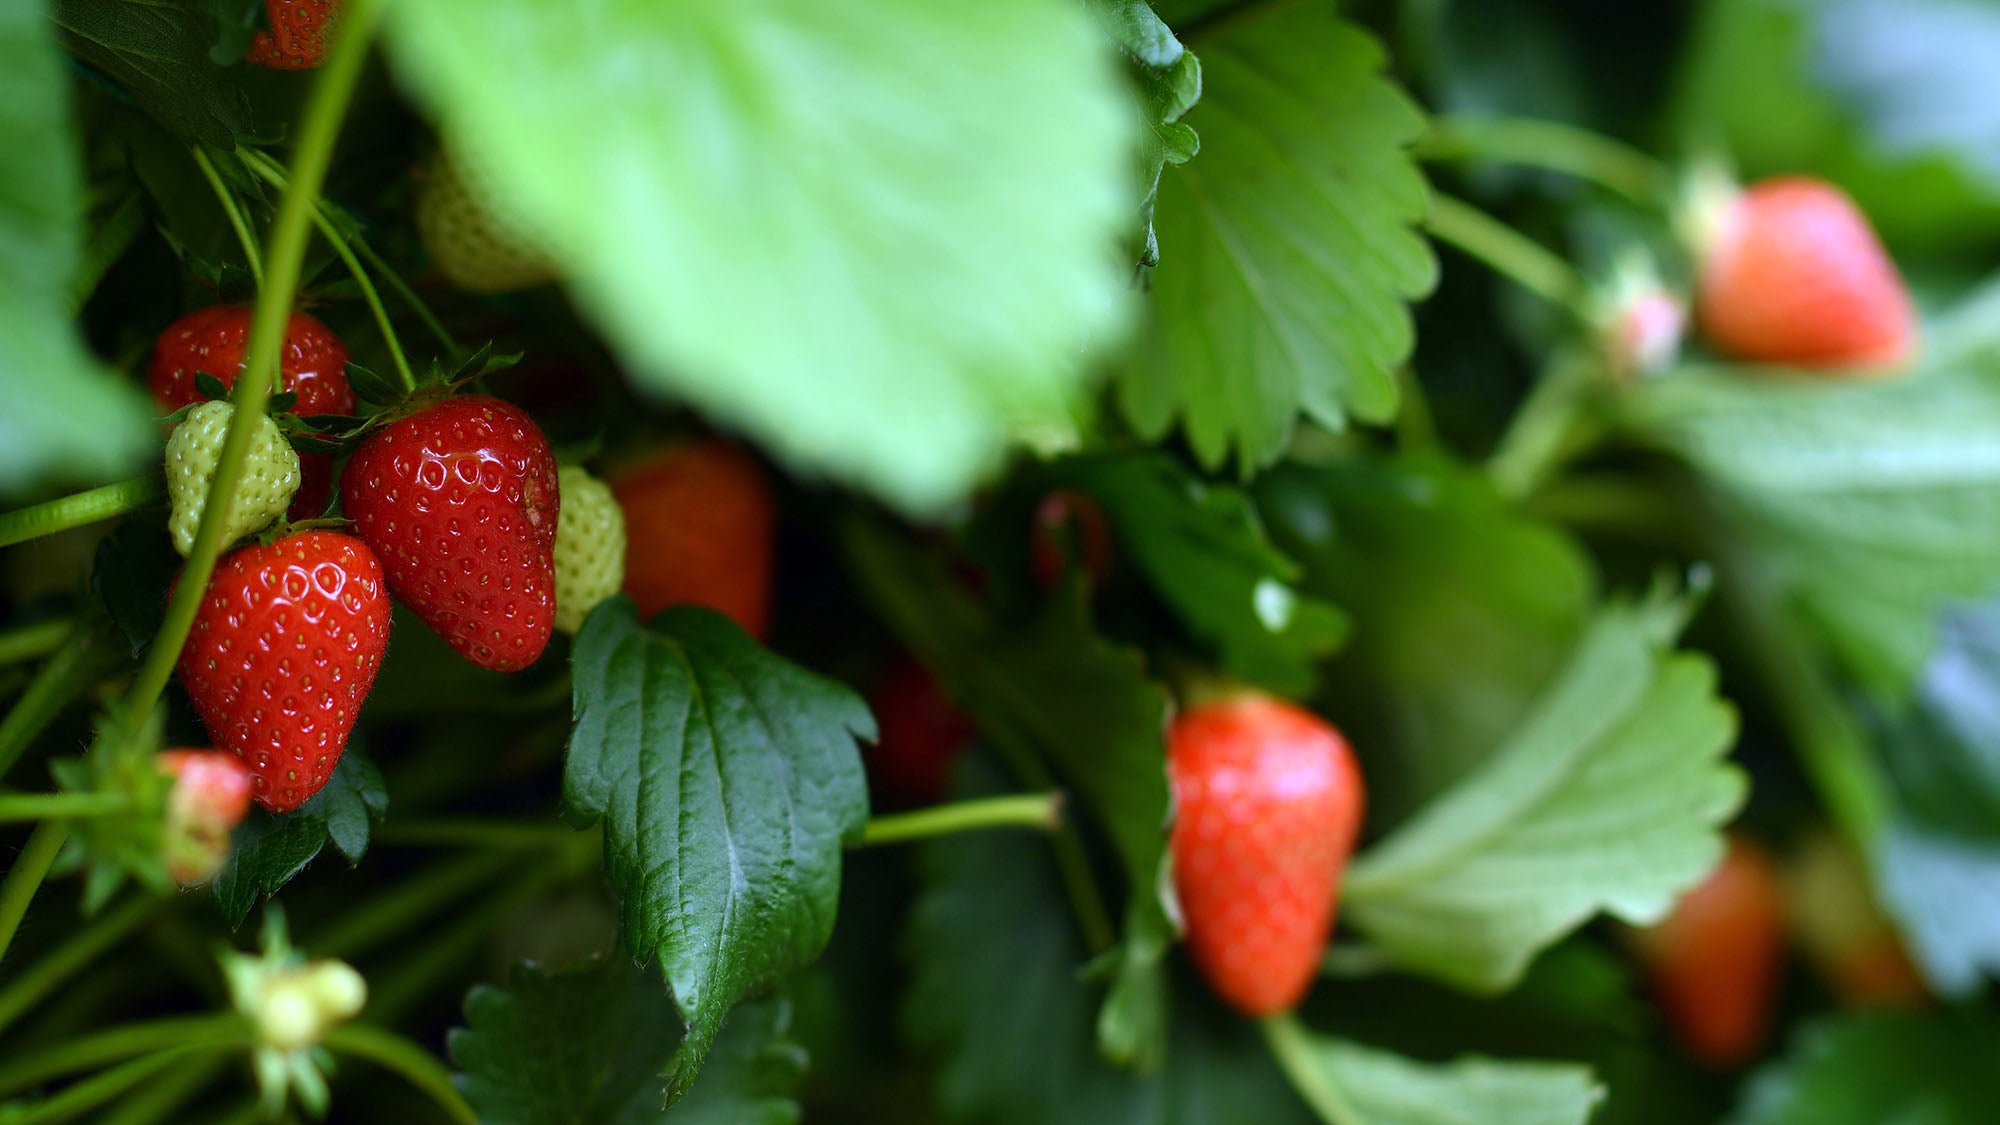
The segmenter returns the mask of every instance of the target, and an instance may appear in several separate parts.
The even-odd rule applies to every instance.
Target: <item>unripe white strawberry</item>
[[[234,409],[228,401],[211,401],[192,408],[167,441],[165,455],[166,486],[172,509],[169,524],[175,546],[183,557],[190,554]],[[225,544],[257,532],[284,514],[301,482],[301,460],[270,417],[257,417],[250,449],[223,527]]]
[[[499,293],[529,288],[556,280],[558,272],[530,225],[511,210],[478,170],[478,166],[440,150],[420,189],[416,217],[420,237],[435,266],[459,288],[473,293]]]
[[[555,627],[575,634],[590,611],[601,601],[618,592],[623,584],[627,541],[623,514],[608,485],[579,467],[571,466],[559,470],[560,498],[554,556],[556,599]]]

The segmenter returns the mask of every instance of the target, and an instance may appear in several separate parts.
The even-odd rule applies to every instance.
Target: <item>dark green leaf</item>
[[[205,401],[227,401],[231,398],[230,389],[218,376],[205,370],[197,370],[194,374],[194,380],[197,392]]]
[[[351,385],[357,396],[363,401],[378,404],[388,404],[401,401],[404,396],[403,388],[396,382],[356,363],[348,362],[345,369]]]
[[[210,60],[211,38],[200,16],[178,4],[128,0],[56,0],[54,7],[66,49],[125,89],[140,106],[179,136],[228,153],[236,148],[239,136],[252,132],[250,101]]]
[[[680,1104],[668,1111],[664,1073],[681,1041],[682,1024],[673,1000],[657,974],[639,969],[627,958],[616,956],[549,973],[527,964],[515,969],[506,988],[478,985],[465,998],[466,1027],[454,1030],[448,1042],[459,1088],[485,1125],[648,1125],[655,1122],[711,1122],[715,1125],[786,1125],[799,1119],[791,1094],[805,1066],[801,1051],[784,1040],[790,1015],[783,1000],[744,1005],[731,1014],[700,1081]]]
[[[843,844],[857,840],[868,814],[865,782],[855,740],[874,738],[873,718],[853,692],[771,655],[728,619],[705,609],[679,608],[641,626],[631,601],[620,596],[594,610],[578,635],[573,657],[575,716],[564,781],[565,803],[578,822],[604,821],[606,874],[622,900],[623,939],[643,959],[657,956],[689,1031],[669,1070],[669,1087],[677,1094],[688,1089],[728,1011],[745,995],[816,959],[830,935],[839,892]]]
[[[1985,1013],[1929,1014],[1882,1013],[1825,1019],[1802,1030],[1794,1039],[1790,1056],[1762,1069],[1750,1084],[1743,1104],[1732,1118],[1734,1125],[1954,1125],[1988,1121],[2000,1100],[2000,1071],[1992,1063],[2000,1053],[2000,1028]]]
[[[211,60],[221,66],[231,66],[241,61],[256,31],[268,25],[267,6],[264,0],[198,0],[198,9],[208,14],[214,26],[216,39],[209,53]]]
[[[286,391],[271,395],[267,401],[266,408],[267,414],[276,415],[285,413],[293,409],[297,405],[298,396],[296,392]]]
[[[92,590],[131,647],[133,657],[141,656],[160,629],[171,584],[183,563],[157,516],[151,519],[128,518],[98,545],[92,568]]]
[[[1406,149],[1423,131],[1423,117],[1382,73],[1382,51],[1368,35],[1340,19],[1330,1],[1263,6],[1218,23],[1192,45],[1201,53],[1201,101],[1189,118],[1201,134],[1201,157],[1161,175],[1155,213],[1160,240],[1174,249],[1166,264],[1152,273],[1152,326],[1134,362],[1122,372],[1118,390],[1127,416],[1142,434],[1158,438],[1179,420],[1199,461],[1212,469],[1232,457],[1246,470],[1268,464],[1283,451],[1300,414],[1336,430],[1352,415],[1373,423],[1390,418],[1398,400],[1393,370],[1413,344],[1406,301],[1430,290],[1435,262],[1424,240],[1410,229],[1428,207],[1427,187]]]
[[[212,886],[218,907],[231,926],[239,926],[259,898],[271,896],[298,875],[321,851],[329,839],[350,864],[358,862],[368,846],[372,821],[385,814],[389,797],[377,768],[351,740],[325,787],[292,813],[275,814],[256,807],[237,830],[231,859]]]

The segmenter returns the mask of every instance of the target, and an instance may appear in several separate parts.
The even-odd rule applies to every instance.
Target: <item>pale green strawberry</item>
[[[574,634],[592,609],[604,599],[618,592],[623,583],[627,540],[623,514],[608,485],[579,467],[571,466],[559,470],[560,497],[554,554],[557,628]]]
[[[192,408],[166,443],[165,472],[168,496],[172,507],[169,526],[176,547],[183,556],[190,554],[234,408],[228,401],[211,401]],[[301,460],[272,419],[260,416],[256,421],[251,445],[224,528],[225,544],[260,530],[284,515],[301,481]]]
[[[475,165],[441,151],[430,167],[420,191],[416,219],[422,242],[437,268],[459,288],[474,293],[499,293],[534,287],[557,279],[557,271],[531,227],[508,208]]]

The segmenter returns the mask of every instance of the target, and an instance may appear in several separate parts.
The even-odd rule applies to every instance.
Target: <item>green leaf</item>
[[[464,1003],[467,1027],[453,1030],[448,1043],[460,1090],[485,1125],[647,1125],[654,1122],[783,1125],[799,1120],[791,1094],[805,1068],[802,1052],[785,1041],[790,1007],[781,1000],[745,1005],[735,1011],[713,1047],[708,1067],[689,1095],[669,1112],[663,1074],[679,1044],[683,1028],[673,1000],[657,976],[616,955],[549,973],[528,964],[516,967],[506,988],[482,985],[471,990]]]
[[[297,810],[279,815],[256,807],[237,829],[230,861],[212,885],[218,909],[232,927],[239,926],[259,899],[271,896],[297,876],[322,850],[329,840],[350,864],[358,863],[369,845],[372,822],[387,813],[388,795],[379,770],[351,740],[325,786]]]
[[[152,518],[127,518],[97,545],[91,572],[92,593],[118,627],[134,657],[141,656],[158,633],[173,580],[183,564],[157,514]]]
[[[139,0],[54,0],[55,17],[67,50],[124,89],[139,106],[184,140],[199,142],[226,153],[236,150],[239,138],[254,131],[249,98],[210,60],[211,35],[202,18],[183,4]]]
[[[1667,652],[1686,610],[1677,600],[1656,597],[1646,603],[1605,608],[1576,646],[1566,665],[1513,732],[1477,769],[1352,863],[1344,892],[1343,916],[1398,964],[1470,990],[1497,991],[1517,981],[1534,955],[1603,910],[1634,924],[1655,921],[1721,857],[1719,827],[1740,806],[1746,789],[1743,776],[1721,760],[1736,735],[1735,713],[1715,695],[1715,671],[1705,657]]]
[[[0,399],[9,404],[0,414],[0,497],[15,494],[55,481],[101,480],[130,469],[155,440],[143,396],[121,384],[85,351],[71,323],[71,287],[81,265],[85,192],[70,132],[67,77],[55,46],[53,30],[40,4],[13,2],[0,11],[0,150],[8,154],[0,173]]]
[[[1165,166],[1184,164],[1199,150],[1199,137],[1179,119],[1198,101],[1202,90],[1199,59],[1187,50],[1145,0],[1090,0],[1090,7],[1109,36],[1130,56],[1144,102],[1146,130],[1141,139],[1141,170],[1147,192],[1140,206],[1143,240],[1137,259],[1141,267],[1154,267],[1160,258],[1153,221],[1160,178]]]
[[[1138,62],[1148,67],[1163,70],[1173,67],[1184,55],[1184,47],[1167,26],[1154,12],[1147,0],[1088,0],[1088,6],[1112,39]]]
[[[910,510],[935,510],[964,496],[1019,432],[1071,432],[1069,410],[1094,355],[1122,335],[1130,305],[1116,250],[1139,191],[1127,167],[1138,122],[1104,39],[1074,0],[943,6],[923,0],[764,0],[727,4],[594,4],[584,11],[534,0],[442,0],[395,6],[390,28],[395,61],[459,148],[476,155],[506,199],[546,234],[578,300],[646,389],[689,401],[713,419],[742,429],[796,469],[861,485]]]
[[[2000,1029],[1986,1013],[1879,1013],[1820,1020],[1795,1036],[1790,1055],[1756,1073],[1732,1125],[1881,1125],[1890,1121],[1912,1125],[1948,1125],[1989,1120],[1994,1104],[2000,1104],[2000,1075],[1991,1062],[2000,1052]]]
[[[1584,1125],[1605,1093],[1587,1066],[1567,1063],[1504,1061],[1471,1056],[1442,1064],[1421,1062],[1335,1038],[1306,1035],[1304,1045],[1325,1111],[1321,1118],[1333,1125]]]
[[[1912,374],[1887,382],[1842,383],[1726,368],[1684,371],[1648,384],[1628,402],[1627,423],[1637,439],[1676,454],[1696,472],[1720,534],[1736,539],[1839,657],[1848,675],[1878,695],[1895,699],[1907,690],[1934,645],[1936,617],[1949,601],[1987,595],[2000,580],[2000,419],[2000,287],[1994,285],[1931,328],[1926,363]]]
[[[1525,714],[1581,633],[1597,592],[1594,568],[1579,544],[1553,527],[1525,519],[1500,497],[1484,474],[1435,458],[1406,458],[1391,462],[1355,461],[1321,469],[1282,465],[1258,481],[1257,500],[1278,545],[1305,567],[1304,589],[1346,607],[1356,620],[1352,642],[1326,670],[1327,707],[1364,755],[1372,816],[1391,820],[1412,810],[1478,765]]]
[[[839,894],[843,845],[857,840],[868,815],[866,787],[855,739],[874,739],[874,723],[864,703],[850,691],[771,655],[726,618],[705,609],[675,608],[643,626],[630,599],[619,597],[594,610],[578,635],[573,656],[575,715],[564,780],[565,803],[578,823],[604,821],[606,874],[622,901],[622,934],[641,959],[657,957],[689,1031],[669,1069],[669,1086],[676,1096],[688,1089],[728,1011],[747,994],[816,959],[830,935]]]
[[[1282,452],[1300,413],[1330,428],[1342,428],[1349,413],[1372,423],[1389,419],[1398,399],[1393,369],[1411,351],[1412,329],[1404,302],[1430,290],[1436,265],[1425,241],[1410,229],[1428,208],[1427,187],[1406,149],[1423,132],[1423,117],[1382,73],[1382,51],[1368,35],[1339,19],[1331,2],[1307,2],[1261,7],[1222,21],[1193,44],[1202,56],[1201,102],[1189,116],[1201,133],[1202,156],[1161,176],[1154,221],[1173,255],[1152,276],[1152,328],[1117,386],[1124,411],[1141,434],[1158,439],[1179,419],[1197,459],[1211,469],[1233,456],[1245,471],[1268,464]]]

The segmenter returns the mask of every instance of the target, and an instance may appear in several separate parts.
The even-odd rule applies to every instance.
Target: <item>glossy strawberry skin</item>
[[[377,674],[390,629],[390,605],[380,564],[367,545],[353,536],[331,531],[307,531],[267,545],[248,545],[221,558],[204,595],[178,665],[180,678],[213,741],[239,758],[251,773],[256,803],[277,813],[295,809],[323,786],[336,766],[363,701]]]
[[[148,385],[163,414],[202,400],[194,379],[198,371],[212,374],[226,387],[232,388],[241,371],[253,314],[249,307],[219,304],[192,312],[175,322],[159,335],[148,371]],[[345,368],[350,356],[346,346],[322,323],[305,312],[291,314],[280,356],[280,389],[298,394],[293,413],[302,416],[354,414],[357,404]],[[301,457],[302,482],[287,515],[294,520],[315,519],[325,511],[332,494],[332,459],[326,454],[308,454]]]
[[[725,442],[707,441],[673,447],[618,475],[611,485],[626,519],[627,545],[624,591],[633,597],[643,618],[675,605],[703,605],[730,617],[755,637],[765,637],[769,624],[776,515],[770,487],[760,466],[750,455]]]
[[[1703,334],[1717,350],[1738,359],[1822,369],[1895,367],[1910,358],[1916,342],[1915,316],[1903,280],[1863,214],[1841,190],[1807,177],[1766,180],[1743,191],[1723,209],[1707,245],[1701,248],[1696,310]]]
[[[1663,921],[1636,934],[1636,949],[1646,969],[1652,992],[1670,1029],[1689,1055],[1715,1068],[1739,1066],[1757,1056],[1769,1028],[1786,943],[1782,884],[1771,860],[1754,843],[1733,839],[1722,862],[1704,882],[1682,897]]]
[[[946,795],[952,766],[977,734],[971,720],[957,708],[925,667],[906,657],[891,665],[875,684],[868,699],[877,723],[878,740],[865,756],[865,764],[883,803],[893,807],[936,803]]]
[[[323,65],[342,0],[266,0],[269,29],[256,33],[245,55],[245,62],[273,69],[312,69]]]
[[[1365,788],[1350,749],[1337,730],[1309,711],[1266,697],[1247,694],[1184,709],[1168,728],[1169,770],[1177,810],[1170,840],[1176,886],[1186,921],[1189,953],[1219,996],[1248,1015],[1264,1016],[1294,1008],[1313,982],[1332,931],[1341,879],[1362,819]]]
[[[559,513],[558,468],[547,441],[534,421],[516,406],[487,396],[465,395],[445,399],[380,429],[355,451],[341,477],[342,508],[360,536],[380,555],[391,592],[469,660],[493,671],[512,672],[533,664],[546,647],[555,617],[554,547]]]

